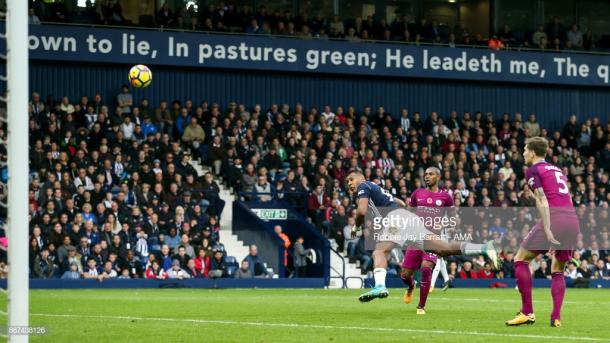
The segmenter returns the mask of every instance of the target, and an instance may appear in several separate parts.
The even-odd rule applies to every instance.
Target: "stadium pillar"
[[[28,157],[28,102],[28,2],[23,0],[7,0],[7,54],[8,108],[8,168],[9,172],[8,185],[8,260],[9,264],[8,287],[8,329],[28,326],[29,321],[28,276],[28,263],[29,259],[28,248],[28,183],[29,172]],[[8,335],[8,342],[28,342],[28,335],[11,335],[9,330]]]

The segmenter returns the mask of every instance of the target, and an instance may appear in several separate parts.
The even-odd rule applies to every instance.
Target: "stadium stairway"
[[[339,255],[331,251],[331,267],[329,288],[342,288],[342,281],[337,277],[341,277],[341,273],[343,272],[343,263],[345,263],[345,275],[344,275],[347,288],[362,288],[362,284],[364,279],[363,275],[361,274],[361,270],[356,263],[350,263],[348,257],[342,253]]]
[[[221,231],[220,232],[220,241],[224,246],[229,256],[234,256],[236,260],[239,264],[249,253],[249,248],[244,242],[238,239],[237,235],[233,234],[232,229],[232,220],[233,216],[232,211],[233,207],[232,204],[236,198],[226,186],[219,180],[217,180],[220,190],[219,196],[226,202],[226,204],[223,210],[220,222]],[[199,175],[203,175],[210,170],[207,166],[202,166],[196,159],[190,162],[199,174]],[[275,279],[277,276],[271,268],[267,268],[268,271]]]

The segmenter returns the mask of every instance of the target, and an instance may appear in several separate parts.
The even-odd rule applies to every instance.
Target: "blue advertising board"
[[[100,28],[53,25],[31,25],[28,40],[31,59],[73,62],[88,62],[163,65],[171,66],[317,73],[344,74],[367,76],[385,76],[403,78],[429,78],[530,83],[544,84],[606,86],[610,85],[610,56],[601,55],[549,52],[495,51],[484,49],[381,43],[371,43],[283,38],[258,35],[236,35],[183,32],[165,32],[146,30]]]

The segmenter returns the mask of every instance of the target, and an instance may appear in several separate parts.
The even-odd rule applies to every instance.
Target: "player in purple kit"
[[[425,305],[431,286],[432,273],[437,262],[438,256],[433,253],[418,249],[413,246],[409,246],[406,251],[402,266],[401,278],[407,287],[404,297],[404,302],[407,304],[411,303],[415,286],[413,275],[416,270],[421,269],[420,290],[420,298],[416,313],[421,315],[425,314]],[[409,205],[413,208],[417,208],[415,212],[419,216],[432,219],[432,222],[436,222],[435,219],[451,215],[446,208],[452,208],[454,204],[451,196],[446,192],[441,191],[438,186],[440,175],[440,170],[435,167],[428,167],[424,174],[424,178],[427,188],[423,188],[415,190],[411,197]],[[442,225],[425,225],[429,231],[437,235],[441,239],[445,238]]]
[[[532,281],[529,266],[529,262],[539,254],[554,251],[551,267],[552,277],[551,291],[553,302],[553,309],[551,315],[551,327],[561,327],[560,314],[566,287],[563,272],[566,263],[571,259],[574,246],[580,231],[579,224],[574,208],[567,183],[567,178],[559,168],[545,161],[546,154],[549,147],[547,140],[541,137],[535,137],[527,140],[523,154],[525,162],[529,167],[526,172],[526,180],[536,199],[536,205],[542,220],[536,224],[524,239],[515,258],[515,274],[522,302],[522,308],[513,319],[506,322],[507,326],[514,326],[534,323],[536,319],[534,314],[532,302]]]

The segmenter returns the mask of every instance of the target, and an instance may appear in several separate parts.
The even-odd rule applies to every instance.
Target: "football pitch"
[[[497,342],[610,341],[610,291],[603,289],[568,289],[562,317],[563,328],[549,327],[549,314],[552,306],[549,289],[534,290],[534,301],[537,321],[533,326],[505,327],[504,321],[512,318],[519,309],[519,293],[514,289],[451,289],[446,292],[437,290],[429,296],[426,316],[415,315],[416,303],[405,305],[402,299],[402,289],[391,289],[389,298],[362,304],[356,300],[362,290],[260,289],[221,290],[185,289],[162,289],[156,290],[127,289],[123,290],[34,290],[30,292],[30,326],[45,326],[47,334],[29,337],[31,342],[316,342],[403,342],[407,341],[428,342]],[[6,293],[2,297],[2,308],[6,309]],[[2,325],[6,325],[6,313],[2,313]]]

